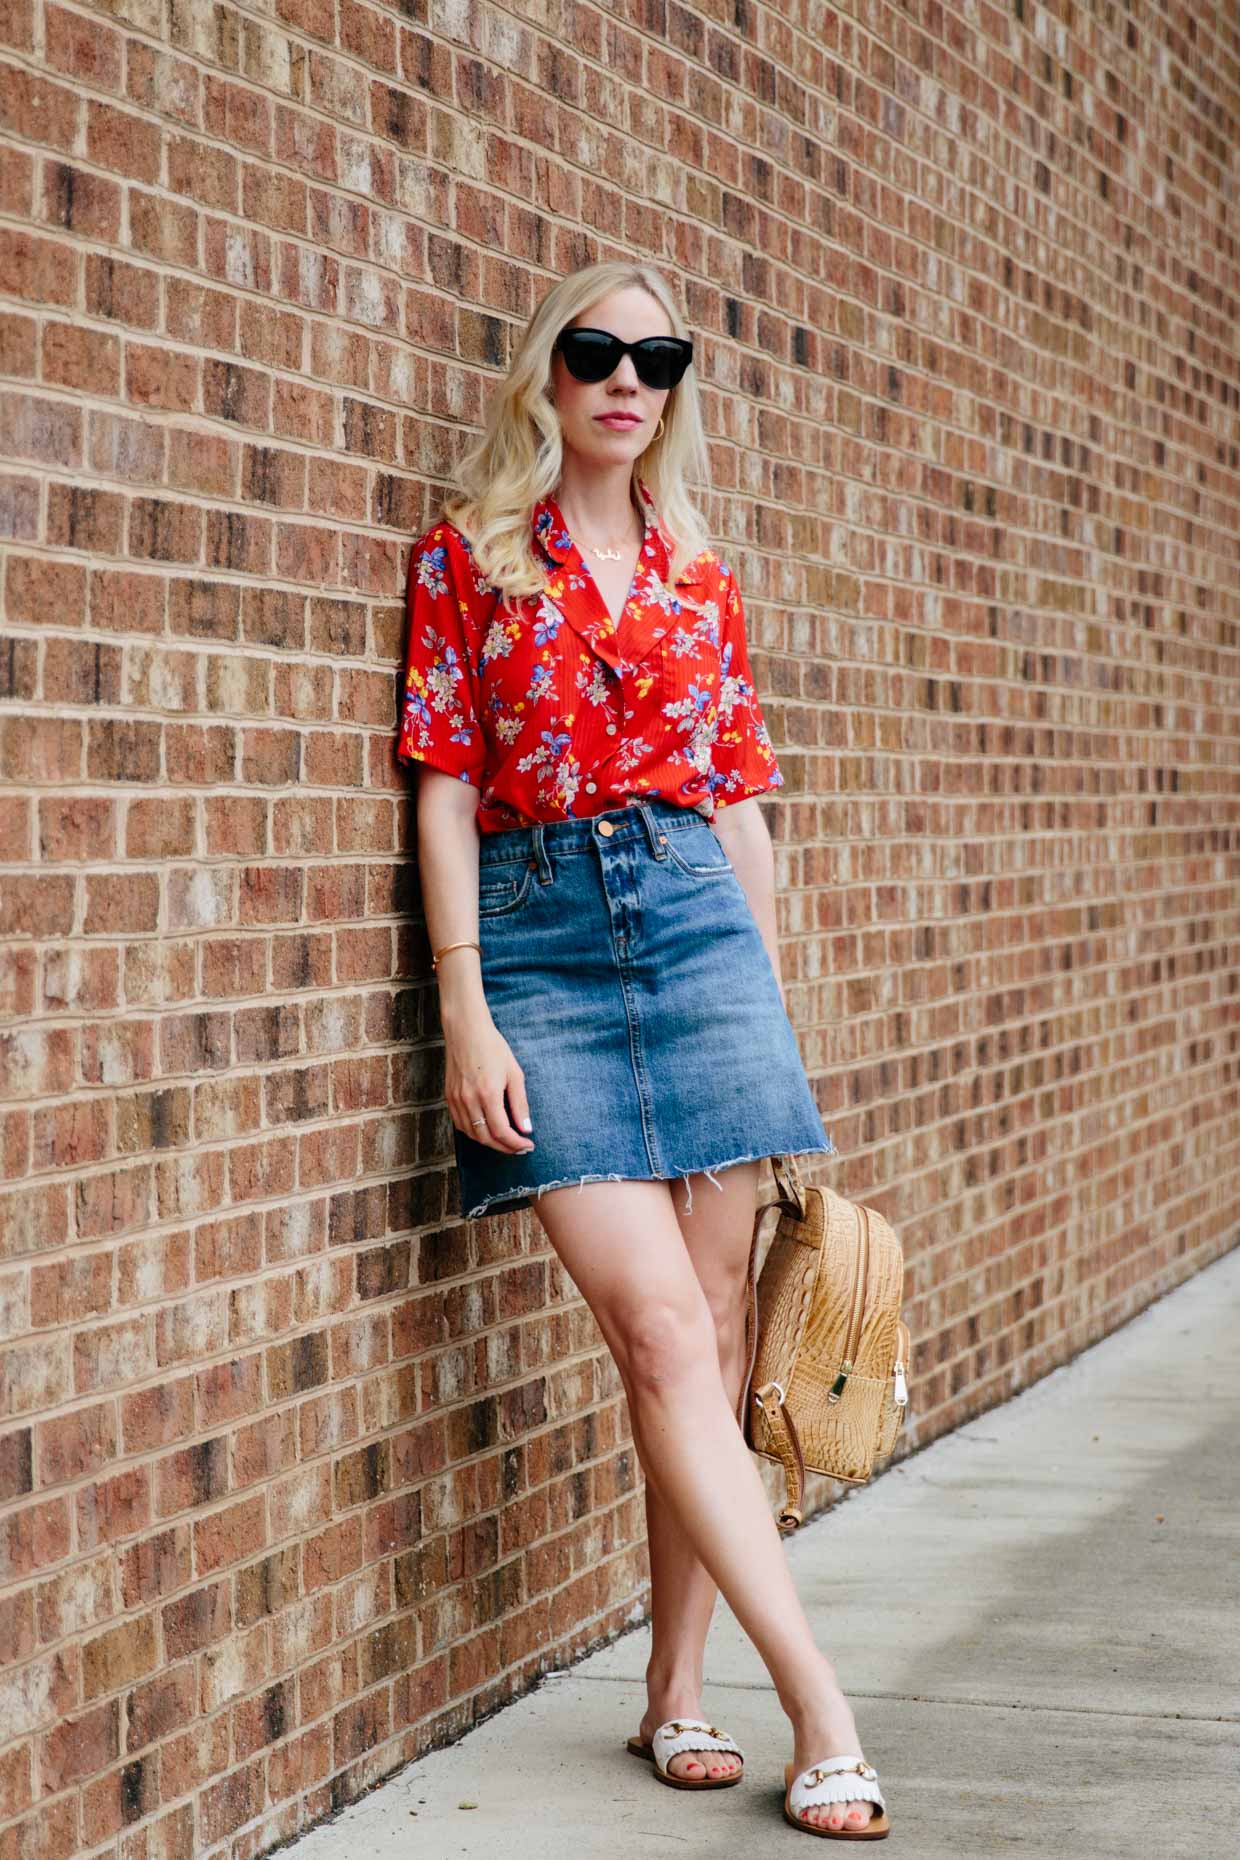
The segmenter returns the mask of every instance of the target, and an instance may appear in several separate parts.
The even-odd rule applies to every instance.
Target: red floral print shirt
[[[427,764],[480,788],[479,832],[592,815],[656,794],[713,818],[716,808],[783,785],[753,685],[740,593],[728,566],[710,549],[699,554],[671,589],[665,584],[671,552],[646,484],[639,481],[646,534],[619,623],[615,623],[553,497],[544,498],[532,514],[534,554],[547,570],[544,587],[501,618],[499,590],[482,577],[465,534],[444,518],[416,541],[410,566],[408,647],[397,756]]]

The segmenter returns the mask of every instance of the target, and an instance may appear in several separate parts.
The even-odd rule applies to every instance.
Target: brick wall
[[[629,1621],[645,1597],[642,1496],[619,1385],[592,1322],[529,1217],[460,1223],[405,780],[390,755],[407,551],[547,279],[608,251],[642,253],[684,281],[713,444],[712,528],[743,578],[755,669],[788,786],[772,803],[790,1009],[840,1160],[831,1181],[878,1197],[906,1241],[917,1444],[1045,1373],[1236,1241],[1240,823],[1236,222],[1240,27],[1224,5],[1000,5],[570,9],[570,44],[542,7],[425,9],[333,0],[9,0],[0,13],[0,508],[3,995],[0,1454],[0,1857],[257,1855]]]

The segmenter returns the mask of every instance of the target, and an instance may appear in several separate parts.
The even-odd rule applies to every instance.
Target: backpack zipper
[[[902,1321],[897,1325],[898,1352],[893,1368],[894,1387],[893,1398],[896,1405],[905,1407],[908,1402],[908,1392],[905,1374],[905,1364],[903,1354],[903,1337],[904,1327]]]
[[[854,1287],[853,1304],[846,1341],[846,1352],[839,1371],[827,1398],[830,1403],[838,1402],[854,1365],[854,1355],[859,1342],[860,1330],[864,1309],[864,1298],[868,1277],[870,1240],[868,1210],[863,1206],[858,1209],[861,1242],[858,1253],[858,1265]]]

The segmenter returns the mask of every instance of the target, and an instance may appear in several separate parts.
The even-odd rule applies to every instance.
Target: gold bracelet
[[[472,947],[480,952],[480,943],[470,940],[463,940],[442,946],[439,950],[434,952],[432,958],[432,966],[433,972],[437,972],[440,959],[445,952],[458,947]]]

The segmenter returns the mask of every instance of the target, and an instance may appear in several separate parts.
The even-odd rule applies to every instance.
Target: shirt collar
[[[536,505],[532,514],[531,525],[533,542],[546,558],[558,568],[567,562],[573,553],[574,543],[556,499],[550,493]],[[665,580],[671,559],[671,543],[662,526],[653,498],[645,481],[638,478],[638,488],[642,500],[645,529],[643,548],[661,580]]]

